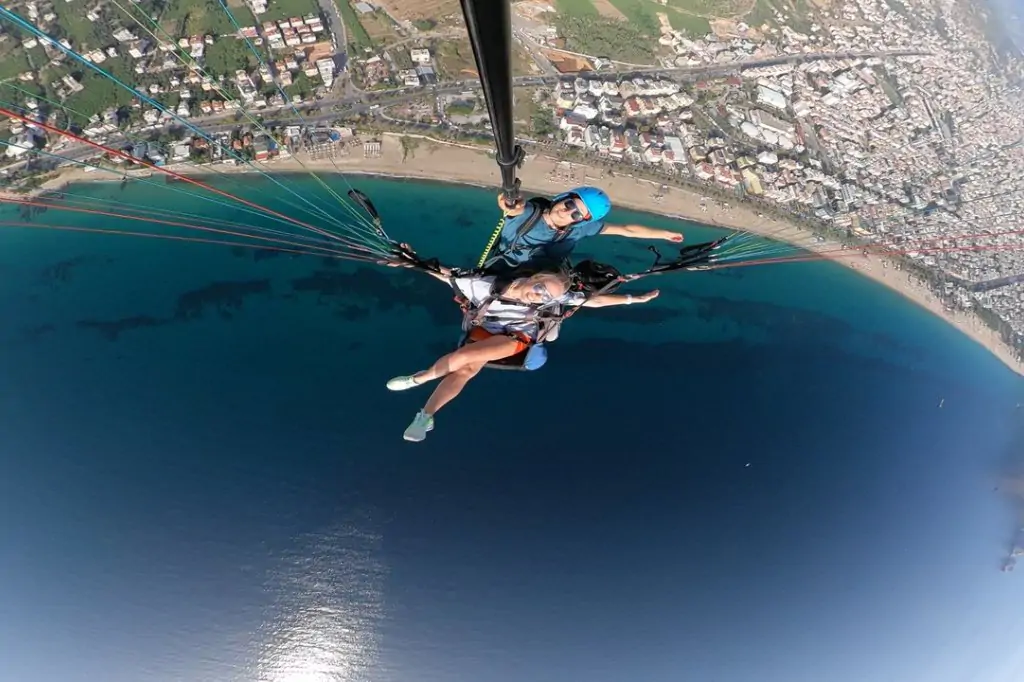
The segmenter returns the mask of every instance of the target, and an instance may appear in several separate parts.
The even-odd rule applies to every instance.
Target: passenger
[[[657,290],[638,295],[599,294],[590,296],[572,290],[570,277],[562,272],[543,272],[503,282],[495,276],[473,275],[453,278],[450,270],[442,268],[440,273],[429,274],[450,284],[466,301],[465,345],[439,359],[430,367],[412,375],[396,377],[387,382],[387,389],[394,391],[406,390],[441,378],[440,383],[404,433],[405,441],[422,441],[433,428],[435,414],[462,391],[466,384],[488,364],[534,350],[539,342],[543,342],[545,330],[558,323],[567,312],[578,307],[593,308],[647,302],[659,296]]]
[[[485,260],[484,269],[494,273],[509,270],[528,262],[545,263],[559,263],[569,257],[579,240],[596,235],[612,235],[632,238],[665,240],[678,243],[685,239],[681,233],[638,225],[614,225],[603,222],[612,208],[610,199],[605,192],[595,187],[580,187],[555,197],[550,201],[537,197],[510,207],[502,194],[498,198],[498,205],[505,214],[505,223],[496,244]]]

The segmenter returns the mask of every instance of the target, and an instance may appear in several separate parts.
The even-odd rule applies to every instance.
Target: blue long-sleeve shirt
[[[552,229],[538,213],[544,211],[544,206],[539,202],[531,200],[526,202],[524,210],[519,216],[507,216],[498,240],[488,261],[488,266],[500,261],[511,267],[515,267],[529,262],[544,261],[561,261],[568,257],[581,239],[600,234],[605,224],[600,220],[578,223],[560,230]],[[518,234],[529,220],[534,222],[523,235]]]

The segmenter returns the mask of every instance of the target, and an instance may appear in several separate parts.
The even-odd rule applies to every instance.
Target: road
[[[557,77],[559,73],[547,58],[541,51],[536,43],[524,32],[516,27],[515,22],[515,17],[513,21],[512,31],[513,39],[527,51],[534,62],[542,71],[546,76],[553,77]]]
[[[355,115],[371,111],[371,107],[382,108],[420,99],[426,96],[440,96],[460,93],[479,85],[477,80],[467,80],[458,83],[430,88],[402,88],[317,101],[312,107],[329,111],[312,116],[304,116],[300,123],[308,124],[332,121],[344,116]],[[613,75],[674,77],[686,80],[734,74],[745,68],[814,60],[919,55],[928,53],[920,50],[891,50],[887,51],[800,54],[708,66],[665,69],[652,69],[624,72],[602,72],[596,75],[605,78]],[[195,118],[188,120],[190,124],[210,134],[232,130],[238,126],[233,114]],[[570,76],[525,76],[512,79],[515,86],[552,86]],[[95,149],[84,145],[69,145],[61,156],[79,161],[95,153]],[[258,115],[262,116],[268,126],[277,124],[270,118],[276,114],[288,113],[292,105],[261,110]],[[181,127],[181,122],[143,131],[148,134],[173,127]],[[126,139],[122,137],[108,139],[108,147]],[[319,0],[326,3],[334,0]]]

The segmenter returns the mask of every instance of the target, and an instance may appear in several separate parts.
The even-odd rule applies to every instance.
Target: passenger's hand
[[[666,231],[663,237],[664,240],[676,243],[680,243],[684,241],[684,234],[676,232]]]
[[[661,291],[658,290],[654,290],[642,294],[634,296],[634,300],[641,303],[645,303],[650,301],[658,297]]]

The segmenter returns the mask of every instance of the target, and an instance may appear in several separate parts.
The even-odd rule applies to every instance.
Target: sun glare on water
[[[386,569],[379,557],[380,536],[347,525],[300,538],[295,548],[280,557],[280,565],[268,581],[267,589],[274,594],[275,600],[255,637],[258,654],[256,678],[260,682],[344,682],[362,680],[378,660],[381,627],[383,622],[383,586]]]

